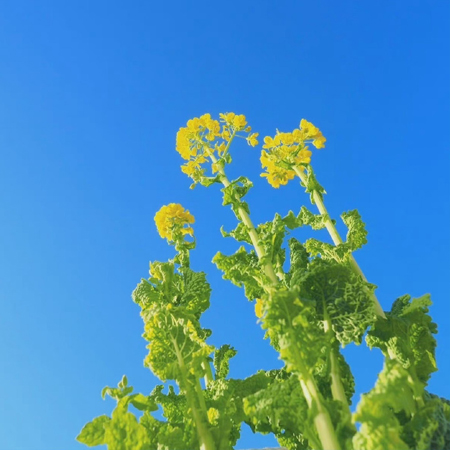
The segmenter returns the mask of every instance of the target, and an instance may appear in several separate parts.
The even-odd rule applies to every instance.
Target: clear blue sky
[[[172,250],[158,236],[152,218],[161,205],[179,201],[195,215],[198,247],[192,256],[194,269],[208,271],[213,290],[211,309],[203,317],[203,325],[213,329],[212,344],[230,343],[240,351],[231,364],[231,376],[244,378],[258,370],[281,366],[255,321],[253,307],[238,289],[225,281],[210,262],[217,249],[230,254],[237,245],[220,237],[219,227],[233,228],[235,221],[231,211],[221,206],[221,195],[217,188],[188,190],[189,180],[179,171],[180,159],[174,148],[176,130],[194,115],[231,111],[246,114],[254,130],[266,135],[294,129],[303,117],[320,127],[327,139],[327,147],[314,155],[314,167],[328,193],[326,201],[333,218],[345,210],[358,208],[369,230],[369,244],[355,255],[370,281],[378,285],[378,297],[386,310],[395,298],[406,293],[419,296],[430,291],[434,304],[431,311],[439,327],[438,372],[429,384],[432,392],[449,397],[450,347],[449,280],[450,56],[450,3],[445,1],[310,1],[188,2],[48,1],[4,0],[0,7],[0,303],[0,450],[80,450],[85,447],[73,440],[83,425],[97,415],[110,413],[114,404],[99,397],[104,385],[115,385],[124,373],[139,392],[150,393],[157,381],[141,363],[146,353],[139,308],[129,297],[140,278],[148,275],[148,261],[171,258]],[[296,182],[275,191],[260,176],[259,149],[236,146],[232,175],[248,175],[256,185],[248,197],[255,222],[270,220],[276,212],[296,211],[309,200]],[[383,361],[379,353],[358,346],[345,349],[357,377],[358,394],[371,388]],[[238,448],[261,447],[275,443],[272,437],[254,436],[245,426]],[[301,239],[312,236],[308,230],[300,231]]]

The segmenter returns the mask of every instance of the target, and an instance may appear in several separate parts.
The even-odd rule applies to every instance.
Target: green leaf
[[[221,183],[221,176],[219,173],[219,175],[212,177],[202,176],[200,177],[198,182],[202,185],[206,187],[208,187],[215,183]]]
[[[402,296],[395,301],[390,312],[386,314],[386,320],[379,318],[367,335],[366,340],[369,347],[379,347],[387,357],[392,356],[402,363],[403,367],[409,370],[412,376],[418,378],[422,383],[426,383],[433,372],[437,370],[435,358],[436,341],[433,335],[437,333],[437,325],[432,320],[428,313],[428,308],[431,304],[430,294],[427,294],[419,298],[411,300],[409,295]]]
[[[134,415],[127,411],[126,404],[121,404],[120,402],[112,414],[112,419],[105,428],[104,443],[108,445],[108,450],[151,450],[151,441],[144,426],[139,423]]]
[[[119,382],[117,388],[113,388],[107,386],[102,389],[101,395],[104,400],[107,394],[108,395],[118,401],[127,396],[133,391],[133,386],[127,386],[128,382],[125,374]]]
[[[309,255],[304,246],[295,238],[291,238],[288,242],[290,251],[290,268],[287,279],[289,280],[291,287],[295,287],[299,282],[299,278],[303,276],[303,274],[306,270],[309,263]]]
[[[329,216],[327,214],[323,215],[319,214],[314,214],[310,211],[304,206],[302,206],[298,217],[302,224],[311,226],[312,229],[317,230],[325,228],[325,223],[329,220]]]
[[[314,426],[308,415],[308,407],[302,392],[298,378],[290,375],[287,379],[275,379],[268,387],[244,398],[244,411],[248,417],[248,421],[253,431],[265,433],[273,432],[281,444],[299,450],[310,448],[309,439],[315,448],[321,448]]]
[[[211,289],[209,284],[206,279],[206,274],[203,272],[195,272],[188,268],[182,268],[182,286],[180,286],[181,296],[180,304],[185,306],[188,311],[192,311],[199,318],[201,314],[209,308],[210,302],[210,297]]]
[[[323,347],[328,347],[332,344],[319,325],[314,301],[305,299],[301,297],[298,289],[283,290],[279,289],[265,299],[265,313],[262,319],[262,327],[267,330],[267,334],[273,346],[279,351],[281,359],[285,362],[287,370],[302,374],[313,369],[316,364],[321,357]]]
[[[264,292],[262,287],[263,283],[264,275],[261,270],[258,258],[252,250],[249,254],[243,246],[238,249],[236,253],[230,256],[227,256],[219,252],[214,256],[213,261],[216,265],[223,273],[223,278],[229,280],[239,287],[244,286],[245,290],[245,294],[248,299],[252,301],[256,298],[260,298]]]
[[[234,348],[227,344],[221,346],[218,350],[216,350],[214,354],[214,358],[215,378],[218,379],[224,379],[227,377],[229,370],[229,360],[237,354],[237,352]]]
[[[236,228],[230,232],[229,233],[224,230],[222,226],[220,230],[223,237],[232,237],[236,240],[240,242],[245,242],[252,245],[252,241],[249,234],[247,226],[242,222],[239,222]]]
[[[308,165],[307,167],[306,180],[306,186],[302,181],[301,185],[306,188],[305,192],[310,194],[310,200],[312,204],[315,204],[313,193],[316,192],[320,197],[323,201],[323,194],[327,194],[326,193],[325,189],[320,185],[315,176],[312,166]]]
[[[278,214],[276,214],[273,220],[259,225],[256,229],[259,239],[259,241],[264,250],[265,257],[260,261],[262,265],[269,262],[273,265],[276,272],[281,273],[283,272],[283,266],[285,259],[285,251],[282,247],[286,233],[286,226],[282,217]]]
[[[370,295],[370,285],[364,281],[348,267],[344,265],[316,258],[309,263],[307,270],[303,270],[301,275],[295,278],[302,298],[314,301],[317,307],[317,313],[319,320],[326,320],[328,315],[335,335],[343,346],[353,342],[359,345],[368,327],[373,324],[376,318],[373,301]]]
[[[402,426],[396,415],[400,413],[409,417],[416,412],[416,404],[415,399],[421,396],[423,392],[423,384],[419,382],[414,382],[409,374],[398,361],[387,359],[383,370],[380,374],[374,388],[367,394],[363,395],[353,418],[355,422],[360,422],[361,426],[353,441],[355,450],[408,450],[409,446],[402,438],[403,433]]]
[[[137,393],[139,394],[135,394],[130,397],[130,403],[137,409],[141,411],[154,411],[158,410],[158,407],[153,399],[149,396],[144,396],[143,394]]]
[[[112,420],[107,416],[103,415],[96,418],[91,422],[87,423],[83,428],[80,433],[76,438],[78,441],[91,447],[99,445],[105,444],[105,430],[104,426]]]
[[[163,293],[145,279],[141,279],[141,281],[134,290],[132,294],[132,298],[134,302],[138,304],[142,309],[144,309],[155,303],[160,303],[162,300]]]
[[[124,389],[126,388],[128,384],[128,380],[126,376],[127,375],[123,375],[122,379],[121,380],[118,384],[118,388],[120,389]]]
[[[450,402],[437,396],[425,392],[425,405],[417,411],[411,421],[405,424],[403,431],[402,438],[410,447],[416,450],[445,450],[450,448]]]
[[[251,181],[247,178],[242,176],[235,180],[231,181],[229,185],[221,189],[223,193],[223,206],[230,205],[238,218],[239,218],[239,208],[243,208],[249,214],[249,208],[246,202],[242,201],[242,199],[253,185]]]
[[[341,215],[341,217],[348,229],[348,231],[346,238],[346,242],[352,252],[360,248],[367,243],[367,231],[359,213],[356,209],[351,211],[345,212]]]

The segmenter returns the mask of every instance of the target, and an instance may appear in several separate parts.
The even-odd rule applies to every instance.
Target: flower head
[[[180,239],[186,234],[193,235],[193,229],[189,225],[196,221],[189,211],[184,209],[180,204],[171,203],[171,204],[163,206],[155,215],[155,221],[158,232],[162,238],[166,238],[170,241],[174,241]]]
[[[273,187],[277,188],[281,185],[286,185],[289,181],[295,177],[295,173],[294,168],[310,163],[312,153],[307,145],[310,141],[317,148],[323,148],[326,140],[318,128],[304,119],[301,119],[300,128],[295,129],[291,132],[279,132],[273,137],[268,136],[264,138],[264,143],[261,158],[261,162],[265,172],[261,176],[266,177],[268,181]]]
[[[176,144],[176,149],[187,162],[181,166],[183,172],[193,179],[195,183],[202,182],[203,178],[204,180],[206,169],[201,165],[210,160],[213,164],[213,168],[212,173],[217,172],[217,160],[224,159],[230,144],[234,137],[238,136],[246,139],[249,145],[254,146],[258,144],[258,133],[251,133],[251,127],[247,126],[247,121],[245,116],[230,112],[219,114],[220,121],[212,119],[210,113],[188,120],[186,127],[181,127],[177,133]],[[226,162],[231,160],[228,154]],[[221,165],[225,160],[220,162]]]

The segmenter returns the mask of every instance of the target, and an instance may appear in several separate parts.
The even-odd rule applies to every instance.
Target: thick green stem
[[[322,198],[317,191],[313,191],[312,193],[314,201],[321,215],[326,217],[325,226],[336,246],[343,243],[343,241],[331,219],[328,213]],[[350,254],[350,264],[354,272],[361,276],[362,279],[367,282],[367,280],[365,276],[352,254]],[[382,318],[386,318],[385,314],[375,294],[371,291],[371,296],[374,302],[376,314]],[[306,187],[307,179],[305,173],[298,167],[294,165],[293,169]]]
[[[205,380],[205,384],[207,387],[209,383],[213,382],[214,378],[212,372],[211,366],[209,361],[205,360],[204,362],[203,360],[202,366],[205,371],[205,375],[204,380]]]
[[[347,399],[340,375],[339,364],[337,353],[335,348],[331,345],[330,356],[330,362],[331,368],[330,372],[331,382],[331,387],[333,398],[342,402],[346,407],[346,408],[351,415]],[[331,326],[331,320],[324,305],[324,330],[328,335],[333,336],[333,332]]]
[[[322,445],[323,450],[340,450],[341,448],[330,416],[325,404],[323,397],[311,372],[304,362],[296,342],[292,347],[292,352],[293,362],[296,368],[302,390],[312,415],[315,427]],[[295,342],[295,339],[292,335],[293,331],[292,323],[286,303],[284,306],[286,310],[288,317],[286,325],[288,333],[291,334],[289,341]]]
[[[310,376],[307,378],[300,378],[301,387],[308,404],[308,406],[314,415],[314,419],[313,419],[323,450],[340,450],[341,448],[332,423],[328,411],[324,406],[321,400],[321,395],[313,378]]]
[[[207,407],[205,407],[202,392],[200,392],[201,396],[197,391],[197,387],[195,387],[193,392],[187,376],[187,371],[181,351],[176,340],[173,338],[173,343],[181,374],[180,387],[185,391],[187,400],[193,415],[194,420],[201,445],[200,450],[215,450],[215,446],[213,438],[207,425],[207,420],[206,411],[201,411]],[[200,404],[200,412],[194,397],[197,397],[197,399]],[[203,399],[203,406],[201,400],[201,399]]]

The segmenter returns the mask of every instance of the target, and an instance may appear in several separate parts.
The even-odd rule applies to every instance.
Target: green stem
[[[313,417],[314,424],[318,434],[323,450],[340,450],[341,448],[332,422],[328,411],[324,404],[324,400],[315,380],[308,367],[306,367],[303,360],[294,337],[292,336],[293,332],[292,320],[289,313],[286,303],[284,305],[288,317],[287,326],[288,333],[291,334],[289,341],[294,342],[292,352],[295,365],[298,371],[299,381],[310,411]]]
[[[196,391],[197,387],[193,393],[187,376],[187,371],[181,351],[176,340],[172,340],[180,369],[181,374],[180,387],[184,389],[188,403],[192,412],[197,431],[201,445],[200,450],[215,450],[215,446],[213,438],[207,425],[207,417],[205,411],[202,417],[195,400],[195,395],[199,401],[200,397]],[[200,408],[203,409],[200,401]],[[203,395],[201,397],[204,403]]]
[[[343,243],[343,241],[331,219],[328,213],[322,198],[317,191],[313,191],[312,193],[314,201],[321,215],[326,217],[325,226],[336,246]],[[367,282],[367,280],[365,276],[352,254],[350,254],[350,265],[354,272],[361,276],[362,279]],[[382,318],[386,318],[383,310],[375,294],[371,292],[371,296],[374,302],[376,314]],[[293,169],[306,187],[307,179],[305,173],[296,166],[294,166]]]
[[[304,377],[300,377],[300,383],[309,408],[314,416],[313,420],[321,442],[323,450],[340,450],[341,448],[332,423],[328,411],[323,404],[321,395],[314,380],[311,375]]]
[[[331,382],[331,387],[333,398],[340,401],[344,404],[349,415],[351,414],[348,403],[344,388],[342,382],[340,374],[339,365],[336,348],[331,344],[330,357],[330,362],[331,368],[330,372]],[[332,328],[331,320],[324,304],[324,329],[325,333],[329,335],[331,341],[334,336]]]
[[[265,261],[263,269],[265,273],[274,284],[280,282],[275,273],[272,263],[268,261],[265,252],[263,248],[259,242],[259,237],[257,233],[256,229],[248,214],[245,209],[239,206],[238,209],[238,214],[240,219],[246,226],[253,246],[260,261]],[[218,169],[221,176],[221,181],[225,188],[231,184],[225,173],[223,169]],[[209,155],[213,163],[218,162],[214,155],[210,151]],[[230,141],[231,144],[231,138]]]
[[[203,360],[202,366],[205,371],[205,378],[204,376],[205,381],[205,385],[208,386],[208,384],[214,381],[214,378],[212,372],[211,366],[209,361],[205,360],[204,362]]]

